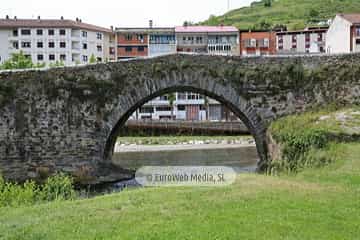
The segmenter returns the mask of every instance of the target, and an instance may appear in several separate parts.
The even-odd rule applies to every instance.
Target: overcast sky
[[[172,26],[181,25],[186,19],[195,22],[207,19],[210,14],[220,15],[227,11],[228,0],[101,0],[60,0],[56,1],[48,0],[1,0],[0,11],[0,18],[4,18],[6,15],[15,16],[19,18],[35,18],[39,15],[43,18],[59,18],[63,16],[68,19],[80,18],[85,22],[107,27],[112,25],[116,27],[133,26],[143,27],[147,26],[150,19],[154,20],[154,26]],[[253,0],[230,0],[230,8],[233,9],[249,5]]]

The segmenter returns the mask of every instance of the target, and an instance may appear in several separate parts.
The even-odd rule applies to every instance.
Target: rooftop
[[[348,21],[353,24],[360,24],[360,14],[359,13],[355,14],[337,14]]]
[[[175,29],[173,28],[168,27],[166,28],[160,28],[154,27],[150,28],[151,27],[147,28],[116,28],[115,30],[116,32],[125,33],[170,33],[174,33]]]
[[[235,27],[231,26],[177,26],[179,27],[175,27],[175,32],[186,33],[192,33],[196,32],[201,33],[208,33],[227,32],[236,32],[240,31]]]
[[[14,19],[7,18],[5,19],[0,19],[0,29],[17,28],[64,28],[79,29],[83,29],[92,31],[105,32],[111,33],[113,31],[110,29],[101,27],[90,24],[84,23],[81,20],[77,19],[76,21],[72,20],[64,19],[21,19],[14,18]]]

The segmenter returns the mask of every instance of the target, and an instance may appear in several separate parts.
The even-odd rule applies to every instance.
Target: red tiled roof
[[[339,16],[340,16],[348,21],[353,24],[360,24],[360,15],[359,13],[357,14],[339,14]]]
[[[0,19],[0,29],[15,28],[20,28],[24,27],[31,28],[62,28],[83,29],[92,31],[105,32],[113,32],[109,29],[105,28],[85,23],[78,21],[69,20],[63,19],[65,20],[47,19]]]
[[[238,30],[236,27],[230,26],[185,26],[177,26],[179,27],[175,27],[175,32],[189,33],[196,32],[202,33],[221,32],[238,32]]]

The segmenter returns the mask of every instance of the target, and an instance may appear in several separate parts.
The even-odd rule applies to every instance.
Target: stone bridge
[[[111,168],[111,157],[119,129],[123,126],[128,118],[138,107],[157,96],[176,91],[189,91],[201,93],[220,101],[235,113],[249,129],[255,138],[260,159],[259,168],[265,168],[267,164],[267,151],[266,132],[270,122],[279,117],[304,111],[309,108],[335,102],[347,104],[360,103],[360,55],[273,57],[248,58],[198,55],[170,55],[151,59],[141,59],[112,63],[51,69],[5,72],[0,72],[0,172],[8,179],[21,180],[40,177],[58,171],[70,172],[80,179],[98,180],[110,173],[106,171]]]

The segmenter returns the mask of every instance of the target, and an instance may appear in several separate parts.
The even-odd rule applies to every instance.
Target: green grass
[[[263,2],[253,3],[251,7],[245,7],[233,10],[221,16],[215,17],[211,17],[206,21],[201,24],[218,25],[222,23],[229,25],[233,25],[241,29],[257,28],[261,28],[261,22],[266,22],[273,26],[277,24],[287,25],[289,29],[301,29],[308,25],[315,25],[311,22],[326,20],[333,17],[338,13],[349,13],[360,12],[360,1],[356,0],[274,0],[271,7],[265,7]],[[310,14],[311,11],[317,13],[315,16]]]
[[[9,207],[0,208],[0,239],[37,239],[121,239],[171,240],[182,239],[234,239],[275,240],[282,239],[293,240],[314,239],[318,240],[359,239],[360,231],[360,141],[348,142],[326,140],[326,145],[307,149],[307,159],[317,163],[321,162],[325,159],[332,159],[324,164],[303,166],[300,172],[288,174],[282,171],[278,176],[251,174],[241,174],[232,186],[213,188],[206,187],[196,188],[147,188],[131,190],[89,199],[66,201],[58,201],[29,206]],[[272,125],[270,130],[279,138],[288,141],[288,135],[314,143],[314,129],[321,129],[326,133],[341,135],[357,134],[360,119],[357,113],[359,107],[354,106],[343,109],[328,109],[280,119]],[[339,116],[348,115],[345,122]],[[310,129],[308,134],[303,135],[304,129]]]
[[[124,143],[130,144],[157,145],[163,145],[172,144],[183,143],[187,143],[190,141],[204,141],[209,140],[224,141],[245,140],[249,140],[254,139],[250,136],[152,136],[148,137],[118,137],[117,142],[121,144]]]
[[[55,202],[28,207],[0,208],[0,239],[166,239],[284,239],[358,239],[360,235],[360,142],[350,144],[337,144],[341,154],[336,162],[322,169],[308,169],[298,175],[277,177],[250,174],[240,175],[234,185],[220,188],[169,188],[128,190],[124,192],[85,200]]]

